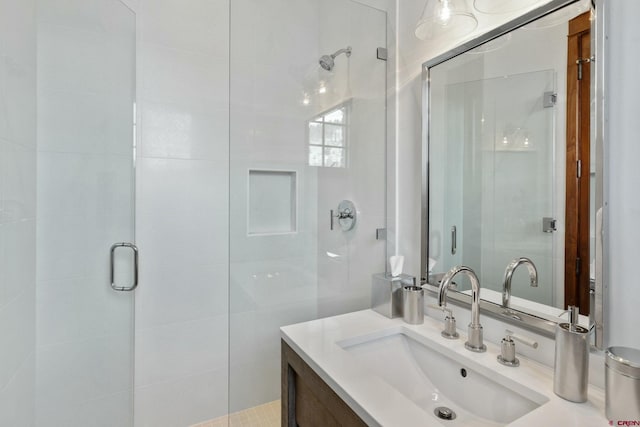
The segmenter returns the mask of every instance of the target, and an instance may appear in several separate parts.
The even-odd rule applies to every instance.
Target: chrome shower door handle
[[[451,230],[451,255],[455,255],[457,251],[457,227],[452,225]]]
[[[137,246],[134,244],[126,242],[122,242],[120,243],[116,243],[111,246],[110,253],[110,280],[112,289],[119,291],[123,291],[128,292],[132,291],[136,289],[138,285],[138,275],[139,253]],[[117,286],[115,283],[115,251],[119,248],[127,248],[132,250],[134,258],[133,273],[133,283],[128,286]]]

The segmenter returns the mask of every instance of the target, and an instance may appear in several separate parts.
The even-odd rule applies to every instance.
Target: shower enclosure
[[[278,399],[280,388],[280,355],[279,326],[366,308],[370,305],[371,274],[385,269],[385,241],[376,240],[376,229],[385,227],[386,62],[378,58],[378,48],[386,48],[386,13],[355,2],[340,0],[322,1],[312,0],[269,2],[231,1],[230,173],[230,264],[229,409],[231,413]],[[357,210],[355,227],[343,232],[336,220],[332,231],[330,213],[337,213],[341,200],[352,200]],[[331,71],[319,64],[329,55],[349,46],[350,54],[335,55]]]
[[[279,396],[279,326],[366,308],[370,305],[370,276],[385,269],[386,245],[381,230],[386,228],[387,13],[353,0],[223,0],[185,2],[181,0],[23,0],[0,8],[0,426],[192,426],[204,423],[253,425],[247,410],[270,403],[276,409]],[[350,229],[336,216],[342,200],[354,203]]]

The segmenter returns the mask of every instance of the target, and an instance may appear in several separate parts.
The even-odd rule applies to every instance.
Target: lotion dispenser
[[[589,330],[578,325],[578,307],[569,306],[569,323],[560,323],[557,327],[555,335],[556,344],[555,349],[554,384],[554,393],[567,400],[580,403],[587,401],[589,352]]]

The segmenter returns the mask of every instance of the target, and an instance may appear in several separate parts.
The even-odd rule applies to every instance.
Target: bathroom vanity
[[[400,319],[389,319],[371,310],[363,311],[282,327],[282,404],[283,426],[321,426],[333,425],[356,426],[431,426],[438,425],[491,426],[500,425],[537,427],[543,425],[584,426],[602,426],[608,423],[604,416],[604,391],[590,385],[587,403],[577,404],[564,400],[553,393],[553,369],[519,355],[521,363],[517,369],[501,365],[496,360],[500,352],[499,345],[488,343],[486,353],[473,353],[464,349],[465,333],[460,329],[460,339],[450,340],[441,337],[442,323],[429,317],[420,325],[408,325]],[[455,414],[455,419],[443,419],[451,413],[441,410],[445,408]]]

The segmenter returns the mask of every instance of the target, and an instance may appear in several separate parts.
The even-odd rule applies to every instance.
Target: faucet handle
[[[501,354],[497,358],[498,362],[506,366],[515,367],[519,366],[520,363],[515,354],[515,341],[522,343],[536,349],[538,346],[538,342],[528,337],[517,334],[510,330],[505,330],[506,335],[501,342]]]
[[[456,330],[456,320],[451,309],[450,309],[445,306],[441,306],[434,304],[428,304],[428,307],[434,309],[442,311],[446,314],[444,321],[445,325],[444,330],[440,333],[444,338],[451,339],[458,339],[459,335]]]

